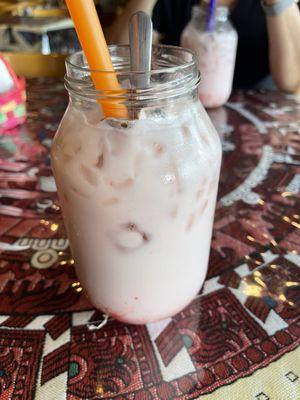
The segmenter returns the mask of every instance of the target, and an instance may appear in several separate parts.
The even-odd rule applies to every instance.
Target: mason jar
[[[156,321],[172,316],[187,306],[199,291],[206,277],[221,159],[221,149],[219,137],[198,99],[197,90],[200,79],[194,54],[188,50],[166,46],[153,46],[152,61],[153,70],[148,76],[148,86],[144,89],[135,89],[137,73],[130,72],[129,46],[111,46],[110,51],[117,76],[122,89],[116,92],[95,90],[91,80],[91,72],[82,53],[73,54],[66,62],[67,72],[65,80],[70,99],[69,105],[56,134],[52,148],[52,164],[65,224],[79,279],[92,304],[106,314],[124,322],[140,324]],[[129,115],[122,118],[106,117],[101,110],[104,103],[112,108],[126,107]],[[113,72],[92,71],[102,77]]]
[[[231,93],[235,63],[238,37],[237,33],[228,18],[229,14],[229,7],[222,6],[216,7],[214,16],[211,22],[209,19],[208,12],[208,6],[204,4],[203,6],[193,6],[192,18],[184,30],[181,37],[181,45],[196,52],[198,57],[198,66],[200,70],[202,78],[202,82],[199,86],[199,96],[202,103],[205,107],[210,108],[218,107],[226,103]]]

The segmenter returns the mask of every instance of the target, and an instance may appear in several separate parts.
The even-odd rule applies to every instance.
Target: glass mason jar
[[[199,96],[202,103],[205,107],[210,108],[221,106],[228,100],[232,90],[232,85],[235,63],[238,37],[237,33],[228,18],[229,12],[228,7],[221,6],[216,7],[214,20],[209,25],[208,10],[208,5],[194,6],[191,20],[183,31],[181,38],[181,45],[196,52],[198,56],[198,66],[200,70],[202,78],[202,82],[199,86]]]
[[[150,86],[145,89],[133,89],[137,73],[129,72],[129,48],[125,46],[111,46],[110,52],[122,90],[116,93],[95,90],[91,82],[89,69],[82,53],[73,54],[67,61],[66,85],[70,96],[70,103],[59,127],[52,146],[52,163],[65,223],[79,279],[93,305],[108,315],[129,323],[142,324],[162,319],[174,315],[185,307],[200,290],[206,275],[221,160],[221,149],[219,137],[199,101],[197,93],[199,75],[194,54],[188,50],[166,46],[153,46],[152,62],[153,68],[149,76]],[[105,102],[114,107],[126,106],[130,117],[121,119],[104,117],[100,107]],[[103,76],[112,73],[92,71]]]

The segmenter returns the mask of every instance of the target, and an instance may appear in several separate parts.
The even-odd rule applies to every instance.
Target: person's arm
[[[284,91],[292,93],[300,93],[300,14],[298,6],[295,3],[289,7],[279,15],[275,16],[267,16],[267,24],[269,43],[269,49],[270,69],[272,77],[278,88]],[[265,0],[265,3],[270,5],[275,3],[279,0]]]
[[[111,43],[122,44],[128,44],[129,40],[128,33],[128,26],[130,18],[135,12],[139,11],[143,11],[147,13],[151,16],[155,5],[158,0],[129,0],[126,5],[122,13],[109,28],[105,32],[106,39],[110,45]],[[154,33],[153,41],[156,42],[156,34]]]

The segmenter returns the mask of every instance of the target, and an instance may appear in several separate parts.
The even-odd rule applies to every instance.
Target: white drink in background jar
[[[55,137],[52,150],[53,168],[68,233],[79,279],[94,306],[122,321],[139,324],[157,321],[175,314],[188,305],[201,287],[206,275],[221,158],[221,150],[219,138],[207,115],[194,94],[198,85],[194,82],[193,87],[177,99],[143,108],[138,120],[119,120],[112,118],[102,118],[98,104],[94,103],[84,108],[83,102],[72,101]],[[172,50],[179,57],[184,50]],[[188,86],[187,81],[181,84]]]
[[[198,56],[198,66],[201,73],[202,80],[199,86],[199,97],[203,105],[208,108],[218,107],[226,103],[231,93],[234,72],[237,44],[237,34],[228,19],[228,7],[216,7],[216,19],[213,31],[205,31],[207,17],[205,13],[205,9],[198,6],[193,8],[193,18],[186,27],[182,34],[181,41],[181,45],[196,52]]]

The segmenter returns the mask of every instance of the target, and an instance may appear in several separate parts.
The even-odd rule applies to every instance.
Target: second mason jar
[[[198,56],[198,64],[202,77],[202,81],[199,87],[199,96],[202,103],[205,107],[210,108],[221,106],[227,101],[231,93],[235,63],[237,46],[237,33],[228,18],[229,12],[228,7],[221,6],[216,7],[213,21],[209,21],[208,6],[204,4],[193,8],[192,18],[184,30],[181,37],[181,45],[196,52]]]
[[[129,323],[142,324],[170,317],[184,308],[198,292],[204,281],[207,269],[221,158],[220,140],[198,98],[197,91],[199,76],[194,53],[180,48],[159,46],[153,48],[152,60],[153,70],[148,77],[149,85],[144,89],[134,90],[135,73],[129,71],[129,48],[125,46],[110,47],[112,58],[122,90],[118,92],[102,92],[94,90],[90,77],[90,72],[82,52],[71,56],[67,62],[66,86],[70,96],[70,102],[53,142],[52,153],[53,168],[67,231],[79,279],[94,306],[111,316]],[[101,109],[103,102],[117,108],[121,106],[128,110],[128,118],[121,119],[104,116]],[[103,76],[108,72],[92,71]]]

